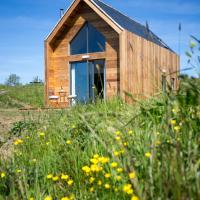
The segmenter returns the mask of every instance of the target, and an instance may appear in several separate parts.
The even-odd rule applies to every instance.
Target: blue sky
[[[59,19],[59,9],[62,8],[66,9],[73,0],[1,0],[0,9],[0,83],[6,82],[4,81],[11,73],[15,73],[21,77],[21,81],[24,83],[31,81],[33,77],[38,76],[42,79],[44,79],[44,40]],[[200,0],[115,0],[103,0],[107,3],[137,21],[143,24],[148,21],[151,30],[164,40],[172,49],[178,52],[178,25],[180,21],[182,24],[181,49],[181,67],[183,68],[187,67],[187,59],[184,53],[188,48],[191,33],[200,39]],[[194,75],[194,72],[188,71],[189,74]]]

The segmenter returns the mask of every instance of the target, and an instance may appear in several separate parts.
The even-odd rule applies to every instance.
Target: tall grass
[[[0,161],[0,199],[8,199],[23,200],[33,198],[37,200],[50,199],[103,199],[107,200],[117,199],[121,200],[130,199],[136,200],[141,199],[200,199],[200,156],[199,152],[200,132],[200,92],[199,85],[194,82],[183,83],[178,93],[171,93],[145,101],[140,101],[133,105],[126,105],[120,99],[104,102],[99,101],[94,104],[76,106],[69,110],[41,112],[37,119],[34,119],[35,126],[24,131],[20,138],[13,142],[14,150],[12,159]]]
[[[44,88],[43,84],[26,84],[28,85],[10,86],[0,85],[0,91],[4,91],[6,93],[0,94],[0,108],[18,108],[26,106],[41,107],[45,106],[44,105]]]

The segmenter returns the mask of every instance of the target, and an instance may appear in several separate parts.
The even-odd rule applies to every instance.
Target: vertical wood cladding
[[[176,54],[170,51],[136,35],[125,30],[125,39],[123,40],[125,48],[123,60],[121,67],[120,73],[122,73],[122,79],[124,82],[121,88],[122,90],[131,94],[135,97],[146,97],[154,95],[161,91],[162,86],[161,85],[161,78],[164,71],[167,77],[167,81],[170,85],[171,78],[175,78],[175,88],[179,87],[178,86],[179,57]],[[126,101],[129,101],[128,95],[126,95]]]

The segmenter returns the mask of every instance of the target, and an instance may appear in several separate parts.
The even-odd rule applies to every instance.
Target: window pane
[[[70,51],[71,55],[80,54],[88,53],[87,52],[87,22],[84,26],[73,39],[70,44]]]
[[[88,24],[88,41],[89,39],[88,44],[88,53],[98,52],[102,52],[105,51],[105,37],[94,27],[89,23]]]

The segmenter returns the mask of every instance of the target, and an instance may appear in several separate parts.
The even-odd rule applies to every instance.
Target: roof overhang
[[[84,2],[97,14],[107,23],[119,34],[124,30],[119,24],[108,15],[92,0],[74,0],[68,8],[64,14],[58,22],[50,33],[46,38],[45,41],[47,42],[51,42],[56,35],[57,33],[69,17],[74,10],[78,5],[80,2]]]

